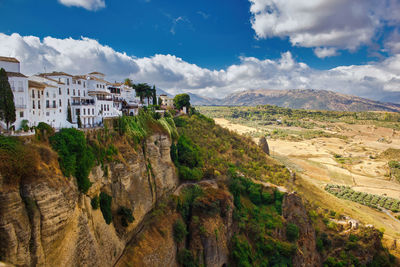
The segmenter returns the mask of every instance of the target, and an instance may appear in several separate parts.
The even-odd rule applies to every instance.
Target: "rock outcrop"
[[[299,230],[299,237],[297,243],[298,248],[295,255],[293,259],[293,266],[300,266],[304,267],[309,266],[320,266],[322,265],[319,253],[316,249],[316,234],[311,221],[299,195],[295,193],[287,193],[284,198],[282,208],[282,214],[285,219],[287,223],[292,223],[298,226]]]
[[[157,201],[169,192],[175,189],[178,184],[178,179],[174,165],[171,160],[170,153],[171,140],[167,135],[156,133],[148,138],[144,144],[136,149],[128,146],[124,148],[128,153],[122,153],[124,163],[116,162],[108,165],[108,175],[99,167],[94,168],[89,177],[93,184],[88,193],[84,195],[78,191],[74,178],[67,178],[61,175],[44,176],[37,180],[23,183],[18,187],[0,187],[0,259],[10,264],[30,266],[111,266],[119,258],[127,243],[132,237],[145,215],[151,211]],[[105,192],[112,197],[112,211],[114,219],[111,225],[106,224],[100,209],[93,210],[90,199],[101,192]],[[134,221],[127,227],[122,227],[117,212],[120,206],[128,207],[133,211]]]
[[[265,137],[261,137],[263,138],[260,138],[259,143],[259,145],[264,152],[268,155],[270,155],[270,152],[268,143]]]

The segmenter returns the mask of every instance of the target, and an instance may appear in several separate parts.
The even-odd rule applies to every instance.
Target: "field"
[[[397,209],[377,209],[350,199],[339,198],[325,190],[326,185],[343,185],[359,194],[364,193],[392,199],[400,200],[400,184],[398,180],[400,153],[400,114],[379,112],[344,112],[310,111],[286,109],[269,106],[258,107],[197,107],[202,113],[215,119],[217,123],[226,128],[236,131],[241,134],[250,136],[257,142],[261,136],[267,136],[272,157],[282,162],[298,174],[295,189],[302,193],[311,202],[325,208],[332,209],[379,228],[385,229],[386,240],[394,240],[400,238],[400,221],[396,217],[400,215]]]

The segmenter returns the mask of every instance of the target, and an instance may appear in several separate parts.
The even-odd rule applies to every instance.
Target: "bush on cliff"
[[[50,138],[50,142],[53,148],[59,154],[59,161],[61,169],[65,176],[72,176],[76,177],[79,190],[84,193],[86,193],[90,187],[91,183],[88,177],[91,170],[94,164],[94,156],[92,150],[87,144],[84,133],[72,128],[67,129],[61,129],[60,131]]]
[[[109,224],[112,222],[112,216],[111,207],[112,197],[107,194],[103,192],[101,192],[100,195],[100,208],[103,215],[103,217],[106,223]]]

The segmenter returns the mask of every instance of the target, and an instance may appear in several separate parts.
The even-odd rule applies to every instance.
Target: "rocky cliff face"
[[[282,214],[288,223],[292,223],[298,226],[299,230],[299,238],[297,242],[298,249],[293,259],[293,266],[297,267],[298,266],[306,267],[307,266],[320,266],[322,263],[319,254],[316,249],[316,234],[311,221],[309,218],[306,210],[299,195],[295,193],[290,193],[285,195],[282,207]]]
[[[55,171],[54,175],[42,176],[38,180],[27,182],[15,187],[0,187],[0,260],[17,265],[36,266],[108,266],[113,265],[122,252],[146,214],[153,208],[157,200],[173,190],[178,184],[178,179],[175,168],[170,158],[170,150],[171,142],[169,137],[163,134],[154,134],[148,138],[143,146],[136,150],[131,146],[126,146],[120,149],[125,150],[123,163],[110,163],[108,175],[104,173],[100,167],[95,167],[89,177],[93,184],[88,193],[84,194],[79,193],[74,179],[64,177]],[[102,191],[112,196],[112,211],[115,216],[119,207],[124,206],[133,210],[134,222],[125,228],[121,226],[116,215],[112,224],[106,225],[100,210],[93,210],[90,201],[93,196],[97,195]],[[52,164],[57,165],[56,161],[46,164],[42,162],[40,168],[45,168]]]

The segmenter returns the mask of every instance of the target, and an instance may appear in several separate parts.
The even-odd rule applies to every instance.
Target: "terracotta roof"
[[[86,80],[86,75],[76,75],[72,77],[74,78],[73,79],[77,80],[80,79]]]
[[[16,58],[10,57],[4,57],[0,56],[0,61],[11,62],[16,63],[20,63]]]
[[[49,76],[66,76],[73,77],[73,75],[68,74],[64,72],[57,72],[55,71],[51,73],[42,73],[38,75],[44,77]]]
[[[43,89],[46,88],[47,85],[43,83],[38,82],[30,80],[28,82],[28,87],[31,88]]]
[[[7,72],[7,76],[10,77],[21,77],[26,78],[28,77],[22,74],[23,73],[11,72]]]
[[[98,78],[94,77],[90,77],[91,80],[94,80],[105,83],[106,84],[111,85],[111,83],[105,80]]]
[[[105,74],[98,72],[92,72],[88,74],[91,75],[100,75],[105,76]]]

